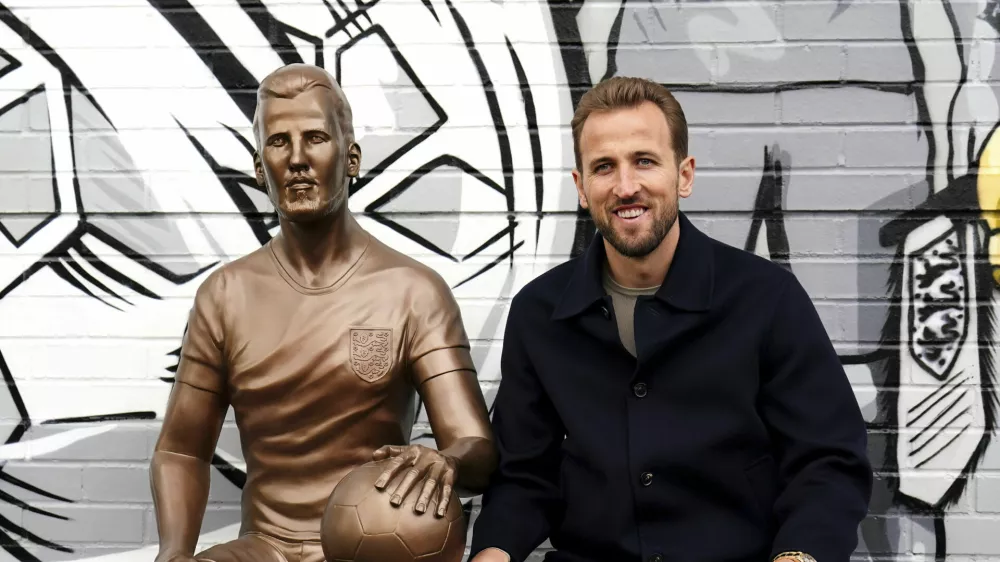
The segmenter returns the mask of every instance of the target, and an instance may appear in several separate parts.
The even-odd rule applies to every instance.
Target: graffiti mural
[[[714,236],[788,266],[812,294],[853,384],[868,421],[877,480],[870,516],[860,528],[858,555],[862,559],[987,556],[1000,552],[1000,543],[986,531],[997,492],[985,474],[996,467],[995,327],[997,171],[995,63],[1000,6],[995,2],[902,1],[896,2],[753,2],[713,6],[688,2],[624,2],[612,9],[587,1],[563,16],[562,38],[577,37],[582,45],[570,80],[591,81],[618,74],[648,76],[676,90],[692,124],[692,150],[703,166],[688,208]]]
[[[336,75],[351,100],[364,153],[363,174],[351,188],[350,205],[367,229],[391,245],[435,267],[451,285],[461,303],[488,398],[495,390],[496,355],[506,299],[546,260],[566,258],[574,224],[543,213],[558,210],[574,197],[562,173],[568,151],[559,129],[572,110],[551,85],[565,82],[549,38],[545,4],[522,4],[508,29],[495,23],[503,8],[444,1],[407,3],[251,2],[134,2],[128,7],[72,7],[54,2],[6,3],[0,10],[0,129],[4,132],[0,157],[5,183],[0,193],[0,319],[0,368],[7,382],[2,417],[8,422],[0,455],[0,559],[151,559],[155,537],[145,466],[165,407],[188,310],[196,288],[215,267],[260,247],[276,230],[273,208],[253,180],[251,123],[258,80],[283,63],[306,62],[323,65]],[[237,435],[230,423],[217,451],[211,504],[204,528],[207,543],[235,534],[244,469]],[[424,420],[414,426],[414,439],[428,439]]]
[[[870,515],[859,531],[859,560],[1000,556],[994,513],[1000,510],[1000,489],[988,475],[1000,466],[996,429],[996,289],[1000,279],[1000,117],[995,70],[1000,4],[994,0],[747,2],[545,0],[135,0],[128,3],[0,0],[0,372],[7,382],[0,403],[0,561],[98,560],[112,562],[152,559],[156,537],[146,467],[171,385],[188,310],[198,285],[216,268],[265,244],[277,227],[272,207],[252,179],[252,118],[257,81],[283,63],[322,64],[339,79],[353,105],[364,173],[351,188],[350,205],[364,226],[387,243],[433,266],[450,283],[461,305],[487,401],[495,394],[507,301],[526,281],[583,249],[595,230],[577,206],[568,123],[583,90],[607,76],[639,74],[673,89],[687,112],[698,170],[694,194],[681,205],[695,223],[720,240],[766,257],[793,271],[814,298],[868,420],[878,481]],[[231,419],[219,443],[201,546],[234,537],[245,468]],[[422,416],[413,427],[413,440],[433,441]]]

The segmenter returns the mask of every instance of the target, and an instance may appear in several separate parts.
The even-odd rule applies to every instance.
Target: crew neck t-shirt
[[[365,249],[336,282],[325,288],[307,288],[295,280],[279,261],[269,244],[209,274],[196,295],[182,346],[177,381],[226,397],[233,408],[246,464],[247,477],[243,492],[243,532],[259,532],[289,540],[318,540],[322,514],[331,491],[348,471],[371,460],[372,451],[384,445],[406,445],[413,424],[416,388],[431,377],[459,370],[475,370],[459,308],[447,284],[435,271],[368,235]]]
[[[620,339],[623,345],[631,355],[636,356],[634,325],[634,311],[637,297],[645,295],[653,295],[658,290],[659,286],[644,288],[631,288],[620,285],[612,278],[605,265],[602,276],[603,286],[612,299]]]

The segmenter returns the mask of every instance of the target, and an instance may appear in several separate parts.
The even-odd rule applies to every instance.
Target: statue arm
[[[483,493],[497,464],[497,453],[489,422],[487,407],[475,371],[466,369],[460,369],[430,378],[421,385],[420,390],[439,451],[457,460],[456,490],[463,495],[477,495]]]
[[[209,495],[211,463],[229,405],[224,351],[224,324],[222,317],[223,272],[217,269],[198,289],[181,346],[180,358],[174,384],[170,394],[161,431],[155,446],[150,467],[150,482],[159,536],[159,552],[157,562],[169,560],[174,557],[190,557],[196,547]]]
[[[176,382],[171,392],[162,429],[154,450],[150,470],[152,494],[158,528],[160,559],[166,560],[175,555],[193,555],[199,535],[209,494],[211,462],[227,409],[225,400],[218,394],[192,386],[185,382]]]
[[[416,296],[410,319],[409,358],[413,380],[422,398],[439,452],[455,459],[457,464],[456,487],[462,494],[478,495],[484,491],[497,464],[497,455],[486,403],[478,379],[460,309],[450,289],[441,277],[432,272],[430,280]]]

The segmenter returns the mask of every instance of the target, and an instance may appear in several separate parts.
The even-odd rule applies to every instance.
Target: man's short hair
[[[637,107],[645,102],[651,102],[661,110],[667,120],[674,155],[678,165],[688,154],[688,134],[686,117],[680,105],[670,91],[659,83],[642,78],[617,76],[605,80],[593,87],[582,96],[571,122],[576,168],[581,170],[580,136],[586,120],[594,112],[608,111]]]
[[[259,120],[261,108],[265,99],[292,99],[313,88],[325,88],[340,102],[335,104],[337,113],[336,117],[346,144],[349,145],[355,141],[352,110],[349,102],[343,91],[328,74],[330,84],[326,84],[302,72],[274,79],[270,76],[261,83],[257,91],[257,103],[253,121],[253,134],[259,144],[260,125]],[[280,69],[275,74],[281,73]]]

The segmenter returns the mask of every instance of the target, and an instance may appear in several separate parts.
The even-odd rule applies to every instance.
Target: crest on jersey
[[[374,382],[385,376],[388,372],[392,363],[391,356],[391,330],[385,329],[351,328],[350,358],[351,366],[357,376],[368,382]]]

